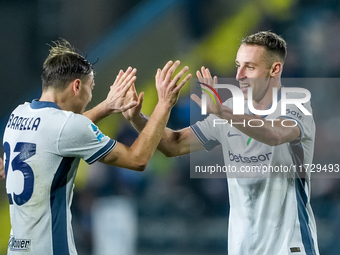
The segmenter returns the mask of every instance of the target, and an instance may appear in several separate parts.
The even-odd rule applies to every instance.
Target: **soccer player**
[[[248,108],[245,102],[245,115],[232,115],[233,99],[229,99],[222,104],[216,103],[207,95],[207,111],[211,114],[204,120],[198,122],[192,126],[176,131],[166,128],[158,148],[161,152],[170,157],[182,155],[205,149],[209,150],[221,143],[225,165],[239,167],[257,164],[272,166],[296,166],[311,162],[314,148],[315,126],[312,116],[303,115],[299,108],[293,104],[287,105],[286,115],[281,116],[280,107],[268,116],[255,116]],[[294,172],[288,173],[270,173],[264,178],[228,178],[228,185],[230,205],[228,240],[228,255],[285,255],[292,254],[315,255],[319,254],[317,240],[315,221],[310,203],[310,174],[302,171],[301,177]],[[265,31],[245,37],[241,42],[236,57],[236,63],[237,71],[236,78],[245,97],[247,100],[247,89],[252,88],[252,102],[255,110],[263,110],[270,109],[273,102],[272,95],[273,88],[277,89],[278,102],[281,98],[281,74],[286,55],[286,41],[274,33]],[[137,106],[122,113],[140,133],[148,122],[147,117],[140,112],[142,100],[139,97]],[[203,67],[197,73],[199,80],[203,82],[213,79],[208,68]],[[213,125],[214,118],[241,123],[237,125]],[[247,124],[252,118],[265,124],[260,127],[252,127]],[[287,93],[287,98],[305,98],[301,93]],[[196,95],[191,95],[192,99],[201,106],[202,100]],[[311,113],[310,102],[303,104]],[[289,127],[285,127],[281,124],[282,120]],[[267,119],[275,119],[275,121],[264,121]],[[134,99],[138,99],[135,91]],[[203,87],[208,90],[207,86]]]
[[[73,238],[70,207],[72,199],[74,180],[79,162],[81,158],[90,164],[99,161],[103,163],[139,171],[143,171],[154,152],[158,144],[169,117],[171,109],[176,102],[181,89],[190,78],[190,73],[180,83],[179,80],[189,68],[185,67],[175,76],[171,78],[180,63],[169,61],[162,70],[158,69],[155,77],[158,96],[158,102],[148,124],[130,148],[104,135],[93,122],[97,121],[111,113],[124,111],[137,103],[126,99],[126,93],[136,79],[136,70],[129,67],[125,72],[120,71],[106,99],[96,107],[82,115],[92,96],[92,91],[95,85],[92,65],[69,44],[65,41],[61,41],[52,46],[49,55],[43,64],[42,83],[43,91],[40,99],[20,105],[11,113],[4,134],[4,155],[6,182],[6,188],[10,205],[11,233],[7,254],[72,255],[77,254]]]

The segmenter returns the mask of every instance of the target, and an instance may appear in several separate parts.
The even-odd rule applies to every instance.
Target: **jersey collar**
[[[281,86],[278,92],[277,98],[277,102],[279,102],[281,99],[281,88],[284,86]],[[251,112],[249,108],[248,109],[249,115],[255,115],[255,114]],[[268,116],[269,115],[262,115],[261,118],[264,118]],[[271,104],[267,109],[267,110],[271,108],[272,106],[272,102]]]
[[[61,109],[56,103],[47,101],[40,101],[36,99],[34,99],[30,105],[31,108],[34,109],[48,108],[52,108]]]

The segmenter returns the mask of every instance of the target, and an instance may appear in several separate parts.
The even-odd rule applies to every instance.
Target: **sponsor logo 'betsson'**
[[[261,154],[257,155],[249,156],[246,157],[240,154],[236,155],[235,153],[235,155],[230,151],[228,151],[229,155],[229,160],[232,161],[244,163],[253,163],[262,162],[270,160],[270,155],[271,157],[272,152],[264,153],[266,154]]]

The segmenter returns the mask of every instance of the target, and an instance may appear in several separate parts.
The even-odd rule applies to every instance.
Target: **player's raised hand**
[[[136,79],[135,75],[137,70],[130,67],[129,66],[125,72],[121,70],[116,77],[114,84],[110,86],[110,90],[104,102],[106,103],[106,108],[110,109],[110,113],[117,113],[125,111],[137,105],[137,100],[133,100],[127,99],[127,94],[129,90],[133,85]]]
[[[130,102],[135,102],[136,100],[137,104],[135,106],[123,112],[122,113],[125,118],[129,121],[133,120],[134,118],[138,117],[141,112],[142,105],[144,97],[144,92],[140,92],[139,97],[135,88],[135,84],[133,84],[129,89],[127,93],[125,98],[126,102],[125,104],[127,104]]]
[[[179,81],[182,77],[189,69],[186,65],[172,80],[172,77],[180,63],[178,60],[174,62],[170,61],[166,64],[162,70],[158,69],[155,77],[156,85],[156,90],[157,88],[159,102],[165,103],[169,104],[170,108],[174,106],[178,99],[179,93],[181,89],[185,84],[191,77],[191,74],[188,74],[180,83]]]
[[[3,160],[4,159],[0,158],[0,180],[3,179],[5,179],[5,175],[4,166]]]
[[[199,80],[200,86],[202,90],[202,94],[208,95],[206,97],[206,102],[207,112],[215,114],[219,113],[221,109],[221,104],[215,93],[215,90],[217,93],[217,89],[215,88],[215,84],[217,84],[217,76],[212,77],[209,69],[202,66],[201,68],[201,72],[198,70],[196,74]],[[191,99],[195,102],[201,107],[202,107],[202,102],[201,98],[194,94],[191,94]]]

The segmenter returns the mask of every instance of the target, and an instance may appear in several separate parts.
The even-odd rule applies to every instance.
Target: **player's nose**
[[[236,79],[237,81],[241,81],[245,79],[246,79],[245,71],[244,68],[240,67],[237,69]]]

